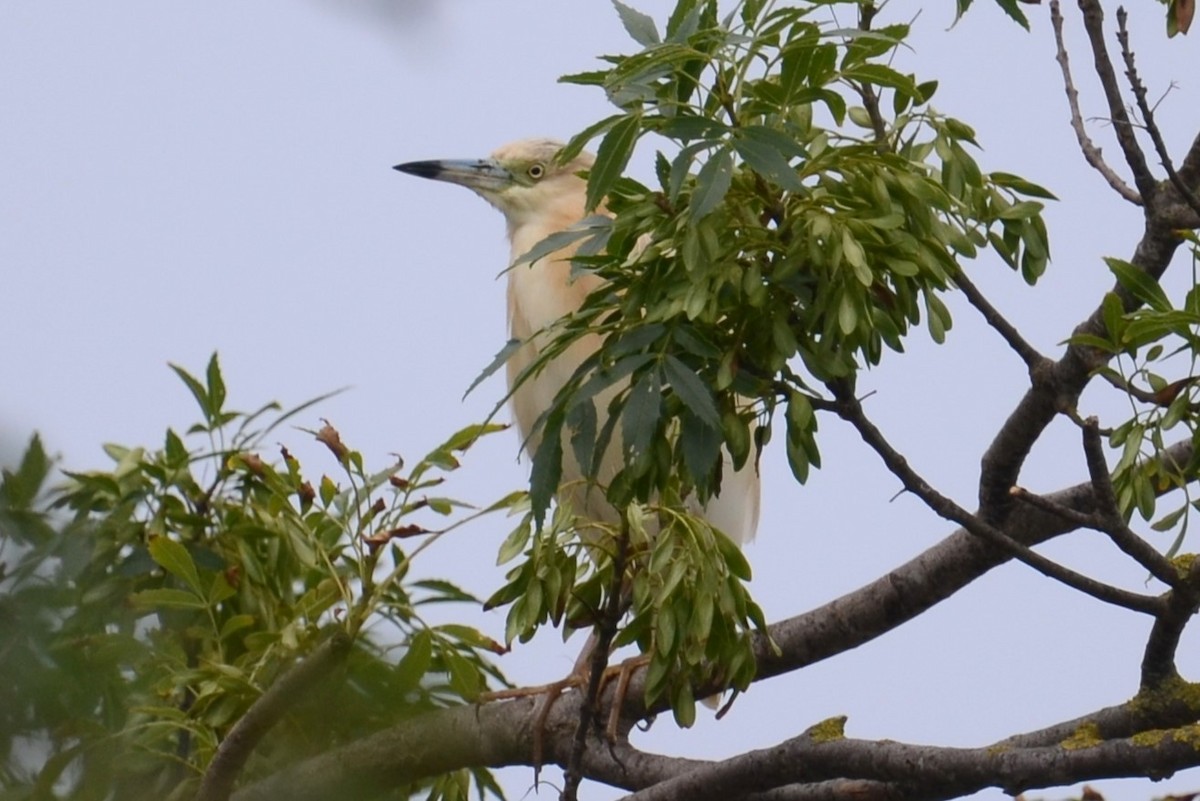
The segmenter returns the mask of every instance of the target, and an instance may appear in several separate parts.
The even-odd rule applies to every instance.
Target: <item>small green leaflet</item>
[[[662,41],[658,33],[653,18],[617,0],[613,0],[613,4],[617,11],[623,25],[629,34],[636,42],[644,47],[649,47]]]
[[[589,174],[585,209],[594,211],[600,204],[621,175],[628,163],[640,132],[641,116],[635,113],[615,123],[606,135],[599,146],[595,165]]]
[[[722,147],[711,155],[707,162],[702,166],[697,176],[696,185],[691,197],[689,213],[691,222],[695,223],[711,212],[723,199],[731,186],[733,169],[732,157],[726,147]]]
[[[470,394],[476,387],[499,369],[523,344],[522,340],[514,338],[509,340],[505,345],[497,354],[492,361],[471,384],[463,395],[464,398]]]
[[[663,365],[664,377],[687,408],[700,421],[714,430],[721,430],[721,418],[710,390],[700,378],[678,358],[672,355],[666,355]]]

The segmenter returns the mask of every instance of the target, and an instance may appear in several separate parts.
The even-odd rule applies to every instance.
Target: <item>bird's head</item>
[[[436,160],[412,162],[396,165],[394,169],[420,177],[463,185],[477,193],[504,214],[511,230],[528,223],[545,222],[547,216],[559,217],[569,225],[584,216],[586,181],[577,174],[592,167],[594,157],[588,153],[581,153],[566,164],[558,165],[556,156],[563,146],[561,142],[549,139],[525,139],[502,146],[488,158],[471,160]]]

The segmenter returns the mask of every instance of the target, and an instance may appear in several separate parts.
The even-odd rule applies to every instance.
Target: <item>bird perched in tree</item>
[[[549,139],[526,139],[503,146],[486,159],[417,161],[398,165],[394,169],[417,176],[462,185],[480,195],[504,215],[510,247],[510,266],[549,236],[570,227],[585,217],[586,180],[579,174],[591,168],[595,157],[585,152],[562,166],[555,159],[563,144]],[[507,362],[507,374],[517,426],[531,454],[536,451],[538,440],[534,427],[540,415],[550,407],[556,394],[586,358],[601,345],[598,335],[581,338],[537,373],[515,387],[518,375],[537,358],[541,330],[576,310],[603,279],[584,271],[572,277],[570,260],[577,246],[573,245],[530,263],[522,263],[508,271],[507,305],[510,336],[525,343]],[[704,507],[694,509],[739,545],[752,539],[758,520],[760,485],[755,460],[750,459],[737,472],[726,452],[721,489]],[[613,520],[613,513],[601,492],[588,491],[585,472],[572,458],[570,448],[564,448],[562,485],[574,512],[592,520]],[[622,467],[621,448],[609,447],[596,478],[602,485]],[[607,399],[601,397],[596,405],[602,415]]]

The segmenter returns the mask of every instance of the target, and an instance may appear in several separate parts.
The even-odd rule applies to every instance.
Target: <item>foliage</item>
[[[1127,297],[1142,305],[1127,312],[1123,297],[1112,291],[1102,301],[1104,334],[1077,333],[1070,341],[1116,357],[1112,365],[1099,370],[1109,381],[1127,390],[1131,416],[1111,430],[1108,442],[1120,452],[1112,474],[1119,507],[1127,519],[1135,512],[1157,531],[1176,531],[1167,555],[1177,554],[1187,532],[1190,513],[1200,502],[1191,498],[1189,483],[1200,471],[1200,447],[1195,448],[1189,464],[1178,464],[1160,459],[1175,429],[1182,426],[1193,445],[1200,445],[1200,389],[1197,385],[1197,360],[1200,349],[1200,276],[1195,272],[1200,261],[1200,242],[1193,231],[1181,233],[1192,245],[1193,279],[1180,307],[1176,307],[1162,287],[1125,261],[1110,258],[1105,260]],[[1185,498],[1179,505],[1154,521],[1158,498],[1168,488],[1178,489]],[[1184,375],[1173,380],[1165,372]]]
[[[588,331],[605,333],[605,345],[566,388],[544,421],[547,434],[584,429],[590,399],[609,386],[630,381],[608,408],[610,419],[621,418],[630,458],[608,490],[613,503],[645,502],[679,473],[703,500],[718,486],[723,444],[740,464],[769,438],[776,411],[785,408],[790,461],[798,480],[819,464],[815,419],[809,408],[823,382],[846,379],[881,360],[886,350],[902,351],[904,336],[923,319],[934,340],[942,341],[952,322],[939,294],[951,286],[962,262],[990,246],[1031,284],[1042,274],[1050,252],[1037,198],[1052,198],[1046,190],[1008,173],[984,173],[969,152],[977,143],[970,127],[929,107],[937,83],[897,72],[887,64],[909,30],[899,23],[876,30],[838,28],[817,13],[838,3],[776,8],[772,3],[747,3],[719,22],[715,2],[679,2],[661,37],[650,19],[618,3],[627,26],[643,50],[630,56],[608,57],[609,69],[570,76],[564,80],[602,87],[619,111],[573,138],[560,157],[568,160],[592,138],[603,135],[589,180],[589,202],[604,202],[615,216],[609,226],[586,228],[593,253],[601,239],[608,252],[575,257],[576,266],[604,276],[613,291],[593,296],[578,314],[563,323],[557,340],[530,373]],[[671,155],[658,152],[656,189],[619,176],[638,140],[651,133],[672,143]],[[546,436],[535,462],[548,485],[557,477],[555,436]],[[604,452],[612,429],[596,433],[587,454]],[[664,434],[677,427],[681,433],[670,447]],[[534,500],[549,497],[535,481]]]
[[[564,77],[567,82],[602,88],[619,111],[576,135],[558,157],[566,164],[593,138],[601,137],[588,187],[588,207],[606,211],[539,245],[524,260],[535,260],[575,242],[573,266],[605,278],[605,291],[592,294],[578,312],[557,323],[554,339],[518,380],[526,380],[582,337],[600,333],[605,339],[544,413],[531,479],[532,520],[513,534],[504,557],[532,543],[492,604],[511,602],[508,637],[529,638],[540,623],[588,619],[572,612],[572,604],[604,610],[606,598],[633,582],[632,621],[619,639],[639,642],[651,658],[649,699],[669,690],[677,720],[691,720],[691,697],[682,687],[719,676],[741,688],[752,678],[747,638],[761,616],[738,577],[750,578],[720,534],[676,539],[663,534],[709,528],[682,508],[701,505],[719,489],[723,469],[757,459],[777,423],[785,426],[788,462],[800,482],[820,463],[815,408],[828,405],[822,386],[852,380],[859,369],[879,363],[887,350],[902,351],[905,336],[923,320],[933,339],[941,343],[953,322],[939,295],[952,287],[963,262],[989,247],[1031,284],[1044,272],[1050,252],[1039,200],[1054,197],[1037,185],[1007,173],[984,173],[969,152],[978,145],[971,127],[930,107],[937,85],[888,66],[908,34],[908,25],[838,27],[830,10],[858,11],[856,1],[793,5],[746,1],[721,20],[715,1],[681,0],[661,33],[651,18],[620,2],[614,4],[639,52],[605,58],[607,69]],[[655,546],[634,547],[626,580],[611,578],[612,554],[637,544],[620,525],[598,526],[583,542],[561,515],[541,530],[563,474],[563,459],[572,459],[596,477],[602,458],[620,442],[624,467],[600,490],[626,516],[655,518],[662,529]],[[657,154],[654,188],[622,175],[636,144],[650,133],[671,146]],[[666,595],[639,586],[668,541],[677,572]],[[597,554],[594,567],[579,555],[588,546]],[[719,587],[721,602],[714,614],[710,601]]]
[[[399,462],[377,473],[366,472],[361,454],[347,447],[328,423],[315,434],[334,457],[337,478],[322,474],[314,486],[287,447],[275,463],[263,457],[272,431],[312,407],[312,402],[284,412],[274,403],[248,414],[227,409],[225,387],[215,354],[202,381],[179,367],[174,368],[196,399],[203,419],[181,435],[170,429],[160,450],[106,446],[114,465],[109,470],[69,473],[67,486],[46,490],[52,463],[35,437],[18,469],[5,472],[0,490],[0,530],[6,561],[0,592],[0,671],[11,678],[0,690],[0,748],[4,749],[4,798],[188,798],[219,742],[282,672],[339,630],[355,640],[336,678],[309,690],[259,748],[245,773],[251,779],[418,712],[474,700],[490,681],[502,679],[488,657],[504,649],[469,626],[426,623],[423,612],[430,604],[474,604],[474,598],[448,582],[411,578],[412,560],[430,543],[480,514],[455,499],[433,494],[459,463],[457,454],[499,426],[474,426],[459,432],[406,471]],[[497,789],[483,769],[437,780],[429,789],[432,798],[466,798],[470,777],[482,791]],[[421,515],[446,522],[426,529]],[[396,788],[400,798],[421,788]]]

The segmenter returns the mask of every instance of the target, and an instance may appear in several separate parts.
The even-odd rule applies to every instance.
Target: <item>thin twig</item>
[[[613,574],[609,595],[603,617],[596,626],[596,642],[591,656],[587,688],[580,710],[580,716],[565,772],[564,787],[560,796],[561,801],[576,801],[578,789],[583,777],[582,765],[588,737],[597,715],[597,704],[607,665],[612,642],[616,635],[619,621],[622,614],[622,599],[625,583],[625,570],[630,530],[627,518],[622,514],[622,523],[612,564]]]
[[[1098,581],[1056,563],[1011,538],[1004,532],[969,513],[948,498],[940,494],[909,466],[906,458],[893,448],[882,434],[865,415],[860,404],[846,385],[831,382],[828,386],[838,403],[838,415],[855,427],[863,440],[880,456],[888,468],[910,492],[916,495],[936,514],[961,526],[970,533],[1001,549],[1046,576],[1106,603],[1151,615],[1160,615],[1164,602],[1160,598],[1135,593]]]
[[[1103,10],[1098,0],[1079,0],[1079,6],[1082,12],[1085,31],[1093,52],[1095,70],[1102,86],[1118,143],[1133,175],[1134,183],[1144,203],[1148,205],[1153,202],[1157,184],[1146,162],[1145,157],[1136,138],[1133,125],[1124,106],[1117,77],[1104,40],[1103,19]]]
[[[981,314],[989,325],[998,332],[1008,345],[1026,364],[1031,369],[1047,361],[1045,357],[1026,341],[1012,324],[1008,322],[960,269],[953,280],[969,301]]]
[[[1100,530],[1101,520],[1095,515],[1082,512],[1056,502],[1039,494],[1031,492],[1022,487],[1017,486],[1012,488],[1011,492],[1012,496],[1025,503],[1054,515],[1078,527]]]
[[[877,149],[882,152],[890,152],[892,148],[887,138],[887,128],[879,106],[879,98],[873,87],[868,83],[864,82],[856,86],[862,99],[872,125],[875,136]],[[873,2],[863,2],[859,8],[859,29],[863,31],[869,31],[877,9]]]
[[[1103,159],[1101,151],[1092,141],[1087,133],[1078,102],[1078,92],[1074,85],[1069,65],[1069,60],[1063,36],[1063,20],[1058,0],[1051,0],[1050,6],[1052,26],[1054,30],[1057,48],[1057,60],[1062,70],[1067,98],[1071,114],[1071,125],[1076,134],[1082,153],[1087,163],[1097,170],[1112,188],[1122,197],[1132,203],[1141,206],[1143,202],[1141,196],[1124,182]]]
[[[1127,14],[1123,6],[1117,8],[1118,31],[1117,37],[1120,44],[1126,72],[1147,132],[1150,136],[1161,163],[1170,181],[1193,212],[1200,215],[1200,200],[1182,180],[1176,172],[1161,133],[1155,121],[1152,108],[1148,102],[1146,89],[1140,78],[1135,65],[1134,55],[1130,47],[1127,26]]]

